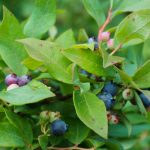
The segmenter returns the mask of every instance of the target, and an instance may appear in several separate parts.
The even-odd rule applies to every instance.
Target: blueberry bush
[[[150,147],[150,0],[89,0],[71,1],[45,0],[25,1],[14,0],[15,4],[13,11],[15,15],[11,12],[11,2],[0,2],[4,4],[0,15],[2,18],[0,25],[0,150],[134,150],[148,150]],[[66,5],[69,10],[66,19],[63,13],[63,9]],[[20,11],[20,8],[27,8],[23,4],[28,4],[29,11]],[[65,24],[61,24],[65,19]],[[30,15],[27,14],[31,11]],[[17,11],[19,15],[16,15]]]

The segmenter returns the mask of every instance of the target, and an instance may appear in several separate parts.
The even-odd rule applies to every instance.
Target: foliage
[[[0,26],[0,149],[34,150],[39,149],[45,150],[50,149],[87,149],[107,149],[124,150],[136,149],[134,150],[147,149],[150,147],[150,79],[150,54],[149,50],[150,18],[150,0],[144,0],[81,0],[74,1],[66,0],[62,1],[52,0],[37,0],[34,2],[29,0],[25,1],[14,0],[15,4],[14,10],[12,10],[12,3],[4,0],[0,3],[4,4],[2,10],[0,10],[2,19]],[[11,88],[5,84],[7,74],[16,74],[16,82],[11,84]],[[16,86],[23,75],[33,78],[22,85]],[[52,130],[61,128],[61,135],[57,132]],[[54,121],[59,119],[58,123],[51,126]],[[13,13],[8,9],[9,7]]]

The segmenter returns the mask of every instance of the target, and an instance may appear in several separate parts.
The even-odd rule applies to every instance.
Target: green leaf
[[[110,137],[121,138],[128,138],[128,133],[127,129],[124,125],[120,124],[116,125],[110,125],[109,128],[109,135]],[[138,125],[134,125],[132,129],[131,136],[129,137],[140,135],[140,134],[145,132],[150,131],[150,127],[149,124],[140,124]]]
[[[134,82],[138,85],[139,88],[149,88],[150,86],[150,60],[148,61],[141,67],[140,67],[134,75],[133,78]]]
[[[68,30],[59,36],[59,37],[54,41],[60,45],[60,47],[64,48],[68,48],[72,46],[76,43],[73,32],[70,28],[70,30]]]
[[[126,127],[127,127],[128,133],[129,138],[130,137],[132,130],[132,125],[130,121],[128,120],[126,116],[122,119],[122,120]],[[126,117],[126,118],[125,119],[125,117]]]
[[[113,16],[117,15],[124,12],[130,12],[142,10],[146,9],[150,9],[150,1],[148,0],[141,0],[143,1],[139,0],[123,0],[119,7],[115,11],[113,14]]]
[[[50,27],[54,25],[56,17],[56,1],[54,0],[37,0],[36,3],[36,5],[29,19],[24,28],[24,31],[25,35],[29,36],[30,37],[40,37],[45,33],[47,32]]]
[[[141,66],[144,62],[143,63],[142,53],[141,48],[142,50],[142,45],[140,44],[141,45],[137,44],[139,45],[133,45],[135,46],[128,47],[125,49],[122,50],[124,51],[121,51],[123,55],[122,57],[125,57],[125,62],[124,60],[122,68],[128,75],[132,76],[134,75],[139,66]]]
[[[42,150],[46,150],[47,148],[48,140],[48,136],[46,135],[40,135],[38,138],[39,143],[42,149]]]
[[[1,91],[0,94],[0,99],[14,105],[22,105],[31,103],[35,103],[50,97],[52,97],[55,95],[48,89],[49,88],[40,82],[35,81],[31,81],[29,84],[22,87],[17,88],[9,91]]]
[[[86,29],[80,29],[78,35],[78,41],[82,43],[85,42],[89,41],[88,40],[88,36],[85,30]]]
[[[5,122],[1,122],[0,125],[0,136],[1,134],[0,139],[0,147],[24,147],[25,145],[25,144],[21,136],[20,135],[20,134],[17,129],[10,124],[11,123]]]
[[[88,138],[88,140],[87,138],[85,142],[87,143],[85,144],[89,146],[87,147],[94,147],[96,149],[99,147],[103,146],[105,143],[106,142],[102,141],[92,138]]]
[[[35,70],[40,67],[43,63],[33,59],[31,57],[27,57],[22,63],[28,68],[32,70]]]
[[[61,49],[59,46],[54,43],[52,43],[48,41],[44,41],[36,39],[30,38],[27,39],[19,40],[18,41],[24,44],[30,57],[38,61],[43,62],[45,66],[48,70],[48,71],[53,78],[60,81],[67,83],[72,83],[72,71],[70,67],[71,63],[72,64],[66,57],[62,55],[60,51]]]
[[[5,113],[7,118],[11,125],[12,124],[17,130],[18,128],[18,130],[20,134],[27,146],[30,144],[32,144],[33,138],[33,134],[32,129],[30,124],[27,120],[20,117],[16,114],[7,109],[4,109]]]
[[[77,44],[72,47],[72,48],[81,49],[89,49],[93,51],[94,51],[94,43],[88,43],[86,44]]]
[[[126,17],[119,25],[115,34],[115,40],[119,43],[127,43],[128,41],[128,44],[136,44],[142,42],[148,38],[150,33],[150,29],[149,31],[150,25],[150,10],[142,10],[133,13]]]
[[[107,122],[106,111],[105,104],[100,100],[93,94],[88,92],[86,93],[80,94],[80,93],[76,91],[74,92],[74,96],[73,98],[74,104],[76,111],[77,114],[80,119],[85,125],[91,129],[96,133],[102,137],[105,138],[107,138],[108,126]]]
[[[101,4],[99,0],[82,0],[82,1],[84,5],[84,6],[89,14],[95,19],[98,25],[98,26],[102,25],[102,24],[105,20],[105,15],[104,11],[101,6]]]
[[[3,20],[1,24],[0,25],[0,54],[2,58],[4,61],[12,71],[18,75],[22,75],[27,73],[27,68],[21,63],[26,56],[27,55],[25,50],[23,46],[15,41],[15,40],[20,38],[24,38],[24,36],[22,32],[22,29],[19,23],[11,12],[4,7],[3,10]]]
[[[125,115],[127,119],[128,119],[131,124],[135,124],[146,123],[147,122],[146,117],[140,114],[136,113],[128,113]]]
[[[105,51],[101,49],[103,60],[103,67],[106,68],[115,64],[120,63],[124,61],[124,58],[118,56],[114,56],[110,55]]]
[[[79,144],[86,139],[87,135],[88,137],[89,130],[81,121],[73,119],[74,120],[71,120],[67,121],[68,125],[69,125],[69,129],[65,136],[68,140],[74,144]]]
[[[150,38],[148,39],[144,42],[142,53],[143,53],[144,60],[149,60],[150,58],[150,53],[149,49],[150,45]]]
[[[105,72],[103,68],[102,62],[102,58],[97,54],[88,49],[80,49],[70,48],[72,49],[68,49],[61,52],[65,55],[63,56],[65,56],[73,62],[80,66],[82,68],[88,71],[89,72],[99,76],[101,76],[105,74]]]
[[[137,86],[133,81],[131,77],[123,71],[119,69],[116,67],[114,67],[115,69],[119,74],[121,78],[123,83],[127,85],[131,85],[136,88],[137,88]]]

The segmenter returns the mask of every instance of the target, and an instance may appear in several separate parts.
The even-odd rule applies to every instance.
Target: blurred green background
[[[57,17],[56,26],[58,30],[58,33],[61,33],[66,30],[70,28],[72,28],[75,34],[76,35],[77,35],[80,29],[83,28],[86,30],[89,36],[97,36],[98,27],[96,23],[92,17],[87,13],[81,1],[82,0],[57,0]],[[0,0],[0,21],[2,18],[2,6],[5,5],[19,20],[21,22],[27,19],[30,15],[34,7],[34,4],[35,0]],[[101,6],[105,12],[106,16],[109,6],[109,0],[100,0],[101,4]],[[115,18],[111,25],[112,26],[113,26],[117,25],[118,21],[119,21],[124,17],[118,16],[120,17]],[[119,4],[121,0],[115,0],[115,7]]]

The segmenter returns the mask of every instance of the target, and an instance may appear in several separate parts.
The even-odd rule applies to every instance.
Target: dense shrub
[[[76,1],[36,0],[34,5],[33,1],[20,1],[14,0],[15,4],[13,10],[12,3],[4,1],[0,3],[7,5],[2,8],[3,15],[0,27],[0,129],[0,149],[36,150],[40,149],[45,150],[49,149],[72,150],[98,150],[102,149],[119,150],[126,149],[134,150],[149,149],[150,145],[150,111],[150,54],[149,50],[150,20],[150,1],[148,0],[87,0]],[[16,14],[14,16],[9,9],[10,9]],[[63,11],[66,7],[67,13]],[[74,29],[65,29],[70,27]]]

